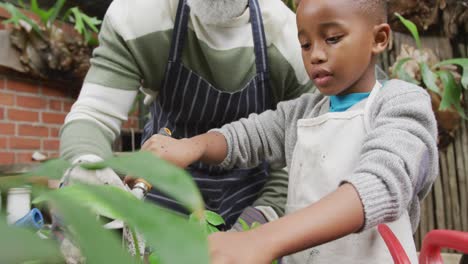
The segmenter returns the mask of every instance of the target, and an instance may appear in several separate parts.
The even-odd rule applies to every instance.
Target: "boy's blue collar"
[[[342,112],[347,110],[354,105],[362,100],[366,98],[370,95],[370,91],[366,93],[354,93],[343,95],[336,95],[330,96],[330,112]]]
[[[330,108],[329,112],[342,112],[347,110],[357,103],[361,101],[369,96],[371,92],[367,92],[365,93],[354,93],[343,95],[336,95],[330,96]],[[381,84],[377,80],[376,83],[373,88],[374,89]]]

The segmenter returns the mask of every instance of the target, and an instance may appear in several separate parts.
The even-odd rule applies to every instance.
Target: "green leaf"
[[[225,224],[225,222],[223,218],[218,214],[214,212],[207,210],[205,210],[205,216],[206,222],[214,226],[218,226],[224,224]]]
[[[156,253],[154,252],[150,255],[149,256],[148,260],[150,264],[162,264],[161,260],[160,259]]]
[[[429,67],[426,62],[421,62],[420,65],[421,72],[423,81],[426,87],[430,90],[440,95],[441,93],[438,86],[436,84],[437,76]]]
[[[81,11],[78,7],[74,7],[69,9],[64,16],[64,19],[68,19],[73,22],[74,22],[75,26],[74,27],[76,31],[80,33],[84,38],[86,43],[90,44],[95,42],[91,33],[92,32],[98,32],[97,26],[103,22],[95,17],[90,17],[83,13]]]
[[[246,221],[241,218],[239,218],[238,221],[241,225],[243,230],[243,231],[247,231],[251,229],[250,228],[248,224],[247,225]]]
[[[52,11],[52,10],[47,11],[40,8],[39,7],[37,1],[38,0],[31,0],[31,3],[30,10],[39,17],[43,24],[43,25],[48,26],[48,21],[51,15]]]
[[[24,21],[25,22],[31,26],[35,32],[42,36],[42,33],[35,21],[32,20],[28,17],[19,11],[15,6],[10,3],[0,3],[0,6],[9,12],[11,16],[9,19],[3,21],[2,23],[5,24],[12,24],[16,26],[20,26],[20,21]]]
[[[468,59],[466,58],[457,58],[453,59],[445,60],[435,65],[435,67],[438,67],[446,65],[458,65],[462,67],[462,78],[461,82],[464,89],[468,89]]]
[[[395,13],[395,14],[409,31],[412,35],[416,43],[416,45],[418,49],[422,49],[422,46],[418,30],[416,25],[411,21],[404,18],[404,17],[397,13]]]
[[[412,83],[419,85],[420,85],[420,82],[408,74],[403,67],[403,65],[409,61],[414,60],[414,59],[409,57],[407,58],[403,58],[398,61],[397,62],[393,70],[393,74],[396,78]]]
[[[54,23],[54,22],[57,18],[61,11],[66,1],[67,0],[57,0],[53,7],[52,7],[49,9],[50,15],[48,19],[49,24],[50,23]]]
[[[98,163],[99,166],[109,167],[124,174],[136,177],[142,177],[152,184],[156,188],[180,202],[186,207],[197,214],[203,214],[204,208],[204,203],[201,195],[195,183],[190,175],[185,171],[173,165],[168,162],[158,158],[150,152],[142,151],[133,153],[121,155]]]
[[[439,71],[438,74],[444,86],[444,91],[440,105],[439,110],[446,110],[452,106],[457,110],[462,117],[466,119],[466,116],[460,102],[461,100],[461,87],[456,82],[451,72],[447,71]]]
[[[219,232],[219,230],[215,227],[209,224],[205,224],[207,225],[205,226],[207,235],[209,235],[213,233]]]
[[[121,263],[123,264],[134,263],[133,259],[126,252],[122,247],[119,237],[116,234],[104,229],[100,223],[96,221],[95,215],[81,205],[79,197],[74,197],[68,193],[69,187],[50,192],[46,195],[50,200],[52,204],[66,224],[70,225],[73,232],[73,238],[79,247],[81,252],[86,258],[86,263]]]
[[[193,213],[189,215],[189,221],[193,223],[201,224],[205,224],[206,222],[205,223],[204,219],[200,219],[198,216]]]
[[[115,219],[121,216],[113,210],[108,206],[106,204],[100,203],[96,200],[96,197],[84,188],[77,188],[70,186],[62,187],[62,188],[68,197],[79,197],[80,205],[91,208],[94,213],[110,218]],[[32,201],[33,204],[37,204],[45,202],[50,199],[50,194],[46,193],[39,196]],[[127,199],[137,199],[131,194],[126,191]]]
[[[61,179],[63,176],[65,172],[71,165],[68,161],[61,159],[53,159],[43,163],[36,169],[28,173],[22,175],[26,177],[37,176],[44,176],[53,179]]]
[[[143,234],[148,245],[156,250],[158,255],[163,263],[209,263],[207,239],[202,227],[198,224],[192,223],[180,215],[169,210],[138,200],[130,194],[114,186],[93,186],[73,185],[59,190],[60,194],[59,197],[67,197],[67,201],[71,199],[79,203],[87,203],[90,198],[74,195],[77,193],[85,193],[88,197],[92,196],[95,201],[91,204],[86,204],[95,208],[108,208],[118,218],[129,224]],[[94,262],[97,263],[113,263],[110,261],[105,262]],[[76,191],[69,191],[74,189],[79,189]],[[176,252],[184,252],[184,254],[180,254]]]
[[[50,240],[44,240],[39,238],[39,236],[29,230],[10,226],[3,220],[5,216],[0,214],[0,263],[22,263],[27,261],[36,260],[44,261],[42,263],[56,263],[63,260],[57,245]]]
[[[262,225],[258,222],[253,222],[251,226],[251,229],[254,229]]]

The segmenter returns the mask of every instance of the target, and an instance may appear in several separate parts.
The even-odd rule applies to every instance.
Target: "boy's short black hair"
[[[377,23],[386,23],[387,21],[387,4],[388,0],[354,0],[352,1],[356,1],[356,3],[361,10],[367,15],[372,18],[372,17],[375,18]]]

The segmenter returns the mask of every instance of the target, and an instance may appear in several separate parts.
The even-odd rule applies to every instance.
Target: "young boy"
[[[392,263],[392,259],[376,228],[379,223],[387,223],[399,239],[413,263],[417,263],[416,252],[412,235],[419,221],[420,202],[428,192],[438,172],[438,160],[436,142],[436,123],[428,94],[420,87],[398,80],[391,80],[383,84],[375,80],[374,69],[377,57],[388,45],[390,29],[386,21],[386,0],[302,0],[297,9],[297,23],[304,65],[320,94],[307,94],[297,99],[278,104],[277,110],[250,116],[203,135],[178,141],[170,138],[157,137],[143,147],[180,166],[184,167],[197,160],[217,164],[225,168],[255,166],[264,160],[277,167],[287,166],[290,175],[286,216],[247,232],[216,233],[209,238],[212,263],[266,264],[281,256],[285,256],[285,263]]]

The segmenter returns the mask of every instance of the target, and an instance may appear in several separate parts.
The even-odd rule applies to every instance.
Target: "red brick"
[[[10,152],[0,152],[0,164],[13,164],[15,161],[15,157],[14,153]]]
[[[59,152],[53,151],[52,152],[48,152],[47,155],[47,157],[52,159],[55,158],[59,158]]]
[[[10,106],[14,105],[14,96],[13,94],[9,94],[1,92],[0,93],[0,105],[6,106]]]
[[[0,124],[0,135],[14,135],[15,133],[15,126],[14,124],[6,123],[2,123],[4,124]]]
[[[49,87],[43,87],[42,94],[49,96],[60,97],[67,97],[68,92],[66,88],[54,87],[53,88]]]
[[[25,138],[16,137],[14,138],[10,138],[9,144],[10,142],[10,149],[20,149],[39,150],[40,148],[40,141],[39,139],[35,139]]]
[[[9,119],[15,121],[19,121],[38,122],[39,120],[39,114],[36,112],[23,110],[9,109],[7,113]]]
[[[58,139],[48,139],[43,141],[43,149],[46,150],[58,151],[59,150],[60,142]]]
[[[137,129],[138,129],[138,119],[133,117],[131,117],[123,124],[123,128],[128,129],[132,128]]]
[[[45,108],[46,104],[46,100],[44,98],[28,96],[17,96],[17,106],[29,108],[40,109]]]
[[[60,128],[49,128],[49,137],[54,138],[58,138],[59,136]]]
[[[5,137],[0,137],[0,149],[7,149],[8,147],[7,142],[7,138]]]
[[[3,120],[5,117],[5,112],[3,108],[0,108],[0,120]]]
[[[64,102],[63,105],[63,111],[68,113],[69,112],[70,112],[72,106],[75,102],[73,101],[71,102]]]
[[[21,92],[25,92],[38,94],[39,92],[39,86],[33,83],[26,82],[22,81],[7,79],[6,83],[6,87],[7,89],[16,91]]]
[[[27,125],[19,125],[19,133],[17,133],[21,136],[29,136],[44,137],[48,137],[49,134],[48,127],[43,126]]]
[[[15,153],[16,159],[16,163],[31,163],[36,162],[32,160],[32,156],[34,152],[17,152]]]
[[[44,112],[43,114],[42,112],[42,120],[44,123],[55,124],[63,124],[66,116],[65,114],[52,113],[48,113]]]
[[[62,101],[58,100],[50,100],[49,103],[49,109],[51,110],[58,111],[62,111]]]

